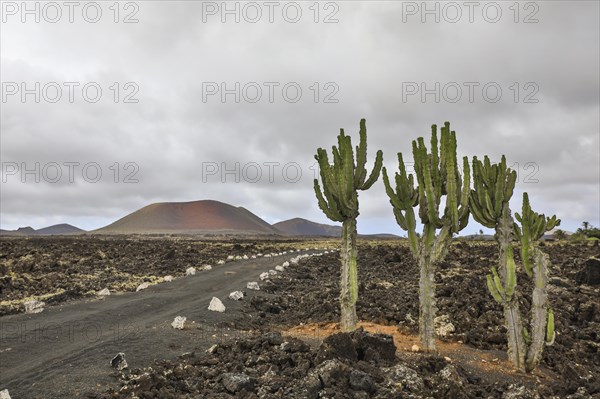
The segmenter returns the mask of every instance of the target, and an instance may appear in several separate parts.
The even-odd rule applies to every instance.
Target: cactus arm
[[[382,167],[383,161],[383,153],[380,149],[376,155],[376,157],[373,170],[372,170],[370,175],[366,182],[361,186],[360,190],[366,190],[370,188],[378,179]]]
[[[314,179],[314,188],[315,192],[318,202],[319,207],[325,214],[328,218],[334,221],[342,222],[344,217],[340,214],[335,205],[335,202],[327,203],[322,193],[317,179]]]
[[[554,316],[553,312],[551,308],[549,308],[548,311],[547,321],[546,338],[546,345],[550,346],[554,344],[556,335],[554,328]]]
[[[354,177],[354,187],[361,187],[366,177],[366,171],[365,167],[366,163],[367,146],[366,137],[366,121],[363,117],[360,122],[359,135],[359,144],[356,148],[356,173]]]
[[[514,292],[516,285],[516,265],[514,260],[512,247],[508,245],[507,249],[506,260],[507,264],[506,273],[506,280],[505,285],[506,297],[507,301],[510,301]]]
[[[433,185],[432,170],[422,138],[419,138],[419,158],[418,162],[422,165],[423,179],[425,187],[428,218],[429,222],[438,226],[438,219],[435,192],[435,188]]]
[[[443,141],[445,144],[444,158],[445,162],[444,162],[446,178],[446,209],[450,217],[450,224],[453,232],[458,232],[459,224],[458,208],[456,162],[456,146],[453,142],[451,133],[448,131],[450,126],[447,126],[443,133]]]
[[[499,291],[497,290],[496,285],[493,278],[491,274],[488,274],[486,277],[487,285],[490,292],[494,299],[499,303],[503,303],[503,299]]]

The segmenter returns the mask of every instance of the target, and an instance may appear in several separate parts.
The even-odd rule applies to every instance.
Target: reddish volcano
[[[242,207],[237,207],[217,201],[209,200],[202,200],[189,202],[168,202],[151,204],[134,212],[94,232],[101,233],[207,233],[215,232],[230,233],[279,234],[279,231],[257,216]]]

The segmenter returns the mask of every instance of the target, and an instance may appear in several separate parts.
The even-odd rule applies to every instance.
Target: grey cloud
[[[543,213],[557,212],[572,230],[583,218],[598,225],[599,179],[599,30],[597,2],[539,2],[538,24],[515,24],[506,5],[503,19],[496,25],[477,19],[475,23],[421,23],[414,17],[403,23],[399,2],[339,2],[338,24],[315,24],[305,2],[303,19],[298,23],[220,23],[216,17],[203,24],[200,2],[140,2],[139,24],[115,24],[107,19],[98,24],[23,24],[11,21],[2,25],[1,81],[61,81],[98,82],[105,90],[102,101],[93,105],[82,101],[52,104],[11,101],[2,104],[1,162],[99,162],[110,177],[109,165],[134,161],[139,167],[140,183],[128,185],[104,180],[98,183],[24,184],[13,178],[2,184],[2,228],[12,228],[40,221],[79,221],[95,228],[151,202],[211,198],[246,207],[271,222],[298,216],[326,223],[313,198],[311,168],[316,147],[332,147],[341,126],[356,139],[359,118],[367,118],[370,157],[383,148],[386,167],[396,170],[396,152],[410,153],[410,141],[419,136],[428,136],[431,124],[450,120],[458,135],[460,156],[487,155],[496,160],[504,153],[525,179],[532,170],[523,168],[530,161],[539,167],[534,184],[519,183],[519,190],[528,190]],[[220,101],[216,95],[202,102],[203,82],[228,83],[298,82],[304,91],[301,101],[292,104],[282,100],[279,90],[274,104],[264,98],[257,103]],[[403,102],[403,82],[428,83],[497,82],[503,89],[502,101],[490,103],[478,96],[474,102],[421,101],[416,95]],[[202,164],[224,162],[228,165],[271,162],[300,164],[304,176],[296,184],[279,177],[272,182],[264,178],[257,182],[223,183],[214,175],[203,181]],[[361,193],[361,229],[366,232],[398,231],[380,182],[371,192]],[[138,104],[113,103],[108,87],[114,82],[139,84]],[[323,84],[334,81],[339,87],[336,104],[314,103],[310,87],[318,81],[323,99]],[[537,104],[522,103],[527,81],[538,84]],[[512,83],[520,83],[520,102],[513,102]],[[520,196],[513,206],[520,208]]]

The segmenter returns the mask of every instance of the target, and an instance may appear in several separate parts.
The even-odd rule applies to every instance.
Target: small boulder
[[[183,330],[184,328],[185,323],[187,319],[186,317],[181,316],[177,316],[171,324],[172,327],[176,329]]]
[[[170,275],[168,275],[164,277],[163,280],[165,282],[171,282],[173,281],[173,277]]]
[[[340,380],[345,378],[347,374],[348,366],[336,359],[333,359],[325,361],[315,368],[314,371],[318,376],[321,381],[324,387],[330,387],[336,385],[336,381]]]
[[[136,288],[136,292],[138,292],[145,289],[149,287],[151,285],[147,282],[145,282],[141,284]]]
[[[219,265],[225,264],[225,261],[224,260],[220,260],[216,263]]]
[[[195,275],[196,273],[196,269],[193,267],[188,267],[190,268],[186,269],[186,276]]]
[[[5,390],[0,391],[0,399],[11,399],[9,392],[7,389],[3,389]]]
[[[234,256],[233,255],[229,255],[227,258],[227,260],[234,260]]]
[[[128,368],[127,362],[125,358],[125,354],[121,352],[122,353],[119,353],[112,359],[110,363],[112,368],[114,368],[118,370],[122,370]]]
[[[448,315],[442,315],[434,318],[434,322],[436,334],[441,337],[445,337],[449,335],[455,331],[455,326],[451,323]]]
[[[356,370],[351,370],[349,378],[349,384],[352,389],[362,391],[371,392],[371,393],[376,391],[375,383],[370,375],[362,371]]]
[[[226,309],[224,305],[219,298],[215,297],[213,297],[208,307],[208,310],[219,312],[225,312]]]
[[[290,265],[290,263],[288,261],[284,261],[286,262],[283,262],[282,266],[285,267],[289,267]]]
[[[32,300],[24,302],[24,305],[26,313],[30,313],[33,314],[42,312],[44,310],[45,302],[35,300]]]
[[[210,265],[204,265],[201,270],[205,271],[209,271],[212,270],[212,266]]]
[[[256,290],[256,291],[260,290],[259,284],[256,282],[248,282],[246,288],[252,290]]]
[[[278,265],[275,267],[275,271],[282,272],[285,270],[283,266],[279,265]]]
[[[401,386],[402,388],[406,387],[409,391],[417,393],[422,391],[424,387],[423,379],[420,377],[416,371],[402,364],[397,364],[397,365],[382,370],[386,378],[388,386]]]
[[[231,393],[236,393],[242,391],[242,390],[251,391],[254,389],[255,384],[255,380],[249,376],[243,373],[225,373],[222,377],[221,381],[225,389]]]
[[[240,300],[244,297],[244,293],[241,291],[234,291],[229,294],[229,298],[233,300]]]
[[[511,384],[508,388],[503,394],[501,398],[504,399],[538,399],[541,397],[533,390],[531,390],[522,385],[515,384]]]
[[[264,280],[263,281],[269,278],[269,276],[270,276],[268,272],[264,272],[259,275],[260,280]]]
[[[97,291],[97,296],[110,296],[111,294],[109,289],[107,288],[105,288],[98,292]]]
[[[218,348],[218,345],[217,344],[213,344],[207,351],[207,353],[208,353],[212,354],[216,352]]]
[[[250,258],[246,255],[245,254],[242,258],[242,259],[247,260]]]
[[[271,275],[276,275],[277,273],[277,271],[276,270],[272,270],[272,269],[268,271],[268,274]]]

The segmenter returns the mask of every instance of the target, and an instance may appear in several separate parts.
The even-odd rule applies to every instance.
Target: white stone
[[[219,345],[215,344],[211,346],[207,351],[207,353],[209,353],[213,354],[217,350],[218,346]]]
[[[196,269],[193,267],[188,267],[190,268],[186,269],[186,276],[195,275],[196,273]]]
[[[269,254],[265,254],[264,256],[265,258],[269,258],[272,256]]]
[[[243,258],[241,256],[237,255],[235,256],[235,260],[240,260]]]
[[[187,319],[186,317],[181,316],[177,316],[171,324],[172,327],[176,329],[183,330],[184,328],[185,323]]]
[[[252,290],[260,290],[259,285],[257,282],[248,282],[246,288]]]
[[[204,265],[202,268],[203,271],[208,271],[212,270],[212,266],[210,265]]]
[[[43,311],[44,309],[45,303],[41,301],[33,300],[31,300],[24,303],[26,313],[39,313]]]
[[[128,368],[128,366],[127,362],[125,358],[125,354],[126,353],[120,352],[112,359],[111,360],[111,367],[112,367],[118,370],[122,370]]]
[[[241,291],[234,291],[229,294],[229,298],[233,300],[240,300],[244,297],[244,293]]]
[[[225,312],[226,309],[224,305],[219,298],[215,297],[213,297],[208,307],[208,310],[219,312]]]
[[[263,255],[262,253],[259,253],[255,256],[260,257],[264,256]]]
[[[225,261],[224,260],[220,260],[216,263],[219,265],[221,265],[225,263]]]
[[[252,255],[251,257],[252,259],[256,259],[258,257],[256,255]]]
[[[276,271],[283,272],[285,270],[283,266],[279,265],[278,264],[275,268]]]
[[[245,260],[249,259],[250,258],[246,255],[245,254],[242,258]]]
[[[278,272],[274,270],[272,269],[268,271],[269,275],[276,275],[277,273]]]
[[[233,255],[229,255],[227,258],[227,260],[233,260],[234,258],[234,256]]]
[[[11,399],[9,392],[7,389],[3,389],[5,390],[0,391],[0,399]]]
[[[110,296],[111,294],[108,288],[105,288],[103,289],[96,294],[99,296]]]
[[[286,261],[281,265],[284,267],[289,267],[290,265],[291,264],[287,261]]]
[[[330,252],[326,250],[325,252],[324,250],[324,254],[328,254]]]
[[[283,251],[283,253],[281,254],[286,255],[287,253],[287,251]]]
[[[171,282],[173,281],[173,277],[170,275],[168,275],[164,277],[163,280],[165,282]]]
[[[445,337],[454,332],[456,327],[451,323],[448,315],[442,315],[434,318],[434,323],[437,336]]]
[[[264,272],[259,275],[260,280],[261,280],[265,281],[264,280],[269,278],[269,276],[270,276],[268,272]]]
[[[147,282],[145,282],[141,284],[136,288],[136,292],[138,292],[145,289],[149,287],[151,285]]]

